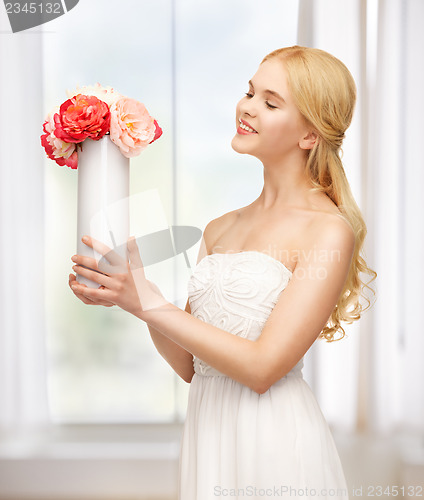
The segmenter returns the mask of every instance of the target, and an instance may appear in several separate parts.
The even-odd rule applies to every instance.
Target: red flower
[[[159,125],[158,124],[156,120],[154,120],[155,130],[155,134],[153,139],[149,144],[153,143],[155,141],[161,136],[163,132]]]
[[[94,96],[88,96],[79,94],[64,102],[60,107],[59,114],[55,114],[55,136],[69,143],[79,143],[83,141],[88,137],[94,140],[99,140],[109,131],[110,123],[110,113],[108,105]]]

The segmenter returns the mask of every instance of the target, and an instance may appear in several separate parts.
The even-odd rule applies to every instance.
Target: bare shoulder
[[[340,246],[342,246],[348,249],[354,247],[356,236],[355,238],[355,233],[349,221],[343,216],[337,213],[325,213],[317,215],[316,226],[316,237],[319,237],[321,241],[327,239],[331,242]]]
[[[307,230],[304,232],[300,248],[307,251],[307,256],[312,252],[317,252],[318,259],[320,251],[323,259],[323,252],[336,252],[346,263],[350,262],[354,251],[356,239],[354,230],[348,220],[344,218],[341,214],[326,212],[316,212],[310,219],[307,225]]]

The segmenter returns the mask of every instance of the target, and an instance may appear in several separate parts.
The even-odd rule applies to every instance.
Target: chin
[[[232,139],[231,144],[231,146],[234,151],[240,154],[252,154],[248,147],[247,148],[245,144],[241,144],[239,140],[237,135]]]

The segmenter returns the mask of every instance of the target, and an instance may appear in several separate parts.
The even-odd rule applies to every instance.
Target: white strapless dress
[[[194,362],[195,371],[190,386],[187,413],[181,443],[179,470],[179,500],[215,500],[223,497],[234,499],[294,498],[298,497],[325,500],[345,500],[349,498],[343,468],[331,432],[314,395],[302,375],[303,359],[284,377],[272,385],[267,392],[260,394],[223,374],[195,357]],[[208,255],[199,262],[188,282],[188,294],[192,315],[206,322],[233,334],[253,340],[258,338],[266,321],[292,274],[282,263],[267,254],[256,251],[245,251],[229,254],[219,253]]]

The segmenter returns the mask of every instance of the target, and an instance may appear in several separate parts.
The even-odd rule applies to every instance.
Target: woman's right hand
[[[114,304],[110,302],[103,300],[94,300],[84,295],[85,294],[75,292],[72,288],[72,284],[77,281],[76,280],[76,275],[72,274],[69,274],[69,281],[68,283],[72,291],[78,299],[79,299],[83,302],[88,305],[102,305],[106,307],[112,307]],[[78,284],[83,287],[87,287],[85,284],[79,283]]]

